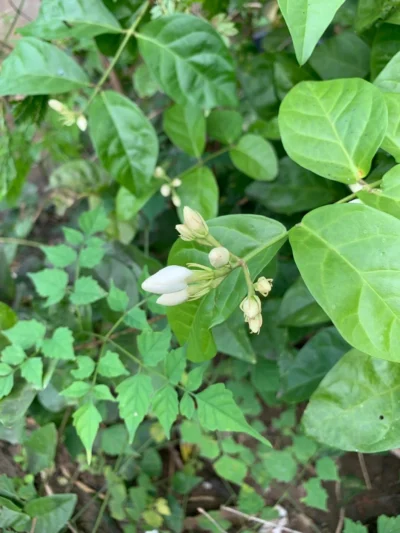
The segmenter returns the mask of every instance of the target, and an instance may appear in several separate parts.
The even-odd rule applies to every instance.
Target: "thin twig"
[[[34,517],[32,520],[32,524],[30,529],[30,533],[34,533],[35,531],[35,529],[37,521],[37,517]]]
[[[340,510],[339,518],[338,523],[336,528],[335,533],[342,533],[344,521],[345,515],[345,509],[342,507]]]
[[[199,507],[198,509],[197,507],[198,512],[202,514],[204,516],[222,533],[227,533],[226,530],[221,527],[216,521],[216,520],[211,517],[204,509]]]
[[[264,520],[241,512],[233,508],[222,506],[221,509],[225,511],[236,515],[246,519],[246,520],[251,521],[276,528],[278,524],[273,522]],[[281,531],[285,531],[289,533],[301,533],[303,532],[282,526],[278,525]]]
[[[370,478],[365,461],[364,455],[359,452],[357,453],[359,462],[363,476],[367,489],[370,490],[372,489],[372,486]]]
[[[20,15],[24,6],[26,0],[21,0],[19,5],[18,7],[14,6],[15,10],[15,15],[12,21],[4,38],[4,44],[8,45],[8,41],[12,34],[18,21]]]

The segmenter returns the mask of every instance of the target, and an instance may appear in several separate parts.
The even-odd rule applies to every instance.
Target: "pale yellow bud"
[[[169,197],[171,194],[171,187],[167,184],[163,184],[160,189],[160,192],[163,197]]]
[[[211,250],[209,254],[209,260],[211,265],[215,268],[220,268],[228,264],[229,262],[230,256],[230,252],[224,247],[216,247]]]
[[[174,188],[178,188],[179,187],[183,184],[182,183],[181,179],[177,178],[174,178],[171,183]]]
[[[76,123],[78,127],[82,132],[86,131],[87,127],[87,120],[85,116],[83,115],[81,115],[77,118]]]
[[[181,239],[185,241],[191,241],[195,240],[195,238],[191,231],[183,224],[179,224],[175,226],[176,229],[180,235]]]
[[[183,209],[184,222],[186,226],[190,229],[195,237],[199,238],[203,238],[207,236],[209,232],[208,227],[202,216],[196,211],[187,206],[186,205]]]
[[[259,334],[262,326],[263,321],[261,313],[255,317],[248,320],[248,322],[249,328],[251,333],[255,334]]]
[[[160,166],[157,166],[155,169],[154,173],[154,177],[158,179],[164,178],[166,174],[165,173],[164,169]]]
[[[265,297],[269,294],[272,289],[273,283],[273,279],[268,279],[264,277],[260,277],[254,285],[254,289]]]
[[[176,208],[181,206],[181,201],[180,197],[176,194],[172,194],[172,202]]]
[[[255,295],[244,298],[240,305],[240,309],[243,311],[246,321],[253,319],[261,313],[261,302],[258,296]]]
[[[67,109],[65,105],[61,102],[55,99],[49,99],[48,104],[50,108],[59,113],[63,113]]]

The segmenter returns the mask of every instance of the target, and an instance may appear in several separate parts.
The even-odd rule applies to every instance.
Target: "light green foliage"
[[[396,531],[400,526],[400,516],[394,517],[380,516],[378,519],[378,533],[395,533]]]
[[[227,455],[222,455],[214,464],[214,468],[218,475],[227,480],[238,485],[241,485],[246,475],[247,469],[245,464],[241,461],[237,459],[231,457]]]
[[[398,52],[389,62],[377,77],[374,82],[374,85],[382,91],[386,93],[400,93],[400,77],[399,73],[400,57],[400,52]]]
[[[338,472],[337,467],[333,459],[329,457],[323,457],[316,462],[316,471],[318,476],[321,480],[332,481],[340,481]]]
[[[279,116],[279,125],[284,146],[289,156],[298,164],[325,178],[345,183],[354,183],[367,175],[370,169],[372,159],[383,140],[387,127],[387,108],[382,94],[372,85],[360,79],[345,79],[320,82],[303,82],[294,87],[286,97],[281,106]]]
[[[74,494],[57,494],[41,498],[34,499],[27,503],[24,508],[24,512],[33,518],[36,518],[36,526],[41,533],[59,533],[71,517],[77,501],[77,496]]]
[[[163,121],[163,126],[164,130],[172,142],[178,147],[190,155],[199,158],[202,154],[204,150],[206,138],[206,123],[203,110],[196,106],[188,104],[186,105],[175,105],[167,109],[164,114]]]
[[[351,520],[347,518],[345,518],[344,523],[344,528],[343,533],[368,533],[368,529],[364,526],[359,522],[354,522]]]
[[[182,185],[177,189],[177,193],[181,201],[181,206],[177,209],[182,222],[183,220],[183,206],[187,206],[199,212],[206,221],[218,215],[219,190],[216,179],[212,171],[206,167],[200,167],[184,174],[181,179]]]
[[[90,377],[93,372],[95,368],[95,362],[88,356],[77,356],[75,360],[79,368],[73,369],[71,371],[72,376],[77,379],[84,379]]]
[[[166,358],[169,348],[171,340],[171,333],[168,327],[160,332],[155,332],[147,329],[138,336],[138,347],[144,363],[149,366],[156,366],[161,360]]]
[[[230,151],[230,156],[235,167],[251,178],[261,181],[271,181],[276,178],[278,171],[278,164],[276,155],[273,146],[266,140],[259,136],[252,134],[245,134]]]
[[[295,435],[293,438],[293,452],[296,458],[299,462],[303,464],[307,464],[313,457],[316,454],[318,447],[315,441],[305,436],[301,435]]]
[[[101,288],[97,281],[90,276],[85,276],[79,278],[75,283],[73,291],[70,298],[72,303],[78,306],[91,304],[102,298],[106,297],[106,292]]]
[[[36,320],[23,320],[25,321],[20,321],[11,328],[3,332],[10,342],[21,347],[22,349],[26,350],[34,347],[39,350],[46,332],[46,329],[44,325]]]
[[[202,363],[204,364],[198,365],[189,372],[186,381],[185,386],[188,391],[196,391],[200,386],[203,380],[204,373],[208,367],[208,363]]]
[[[207,132],[210,137],[225,144],[229,145],[235,142],[240,136],[242,132],[243,122],[243,118],[239,112],[232,110],[228,110],[216,109],[211,112],[207,119]]]
[[[50,468],[54,461],[57,442],[57,433],[55,425],[51,423],[44,426],[34,431],[24,443],[27,453],[28,467],[29,473],[36,474],[46,468]]]
[[[77,256],[75,251],[68,246],[61,244],[62,245],[50,246],[43,246],[42,250],[45,254],[48,261],[56,267],[59,268],[64,268],[71,264],[75,261]]]
[[[181,399],[179,406],[180,412],[183,416],[189,419],[193,417],[195,410],[195,406],[193,398],[187,393],[184,393],[184,394]]]
[[[364,203],[379,210],[387,213],[397,218],[400,218],[400,165],[396,165],[386,172],[382,179],[381,188],[377,191],[360,191],[356,194],[362,201]]]
[[[186,366],[186,357],[185,348],[180,348],[175,350],[170,351],[167,356],[165,362],[165,372],[169,380],[172,385],[177,385],[181,379],[184,370]]]
[[[61,392],[62,395],[67,397],[74,398],[81,398],[85,396],[91,390],[91,386],[89,383],[81,381],[75,381],[68,387]]]
[[[270,476],[278,481],[289,482],[293,480],[297,472],[297,464],[289,450],[271,450],[265,458],[263,462]]]
[[[43,362],[40,357],[31,357],[20,365],[21,376],[29,383],[32,384],[35,388],[40,389],[42,388]]]
[[[92,448],[94,440],[98,431],[99,425],[102,419],[100,413],[92,402],[88,402],[83,404],[73,415],[74,425],[79,436],[86,450],[88,463],[90,464],[92,456]]]
[[[306,482],[303,485],[307,493],[306,497],[302,498],[302,500],[307,506],[322,510],[323,511],[327,511],[327,503],[328,495],[327,491],[323,488],[319,479],[315,478],[311,478]]]
[[[98,364],[98,368],[97,369],[99,374],[105,377],[111,378],[116,377],[123,375],[128,375],[129,373],[125,368],[123,364],[120,360],[119,356],[116,352],[107,351],[101,358]]]
[[[138,427],[146,415],[150,406],[153,389],[151,379],[147,376],[143,374],[138,374],[125,380],[117,387],[119,410],[121,416],[124,420],[129,434],[129,440],[132,442]]]
[[[142,331],[150,329],[150,327],[148,323],[146,314],[143,310],[138,307],[133,307],[124,317],[124,323],[130,327],[132,327]]]
[[[20,346],[12,345],[7,347],[2,351],[1,356],[1,362],[9,364],[13,366],[18,365],[22,363],[26,357],[24,350]]]
[[[105,243],[101,239],[93,238],[88,241],[87,245],[80,251],[79,256],[79,265],[84,268],[93,268],[99,264],[103,258],[106,252],[104,245]]]
[[[73,343],[74,341],[72,333],[70,329],[65,327],[60,327],[55,330],[51,338],[43,341],[42,351],[45,356],[54,359],[72,360],[75,356],[74,354]]]
[[[86,236],[91,236],[106,229],[109,223],[105,209],[100,205],[98,207],[90,211],[86,211],[80,215],[78,222],[79,222],[79,226]],[[77,234],[76,231],[73,235],[74,244],[81,244],[82,241],[80,237],[77,238]],[[71,236],[71,233],[68,234]]]
[[[66,240],[68,243],[74,246],[78,246],[84,242],[84,237],[81,232],[75,229],[67,227],[63,227],[62,229]]]
[[[109,306],[113,311],[120,312],[124,312],[128,305],[129,299],[127,294],[116,286],[113,280],[111,280],[110,288],[109,293],[107,296],[107,302]]]
[[[400,121],[399,117],[400,109],[400,93],[385,93],[384,96],[388,111],[388,128],[382,143],[381,147],[395,158],[396,162],[400,162]]]
[[[140,98],[145,98],[153,96],[159,89],[158,83],[157,82],[152,75],[149,69],[146,64],[141,64],[135,71],[133,75],[133,80],[134,88]]]
[[[93,388],[93,392],[96,399],[99,400],[112,401],[114,403],[115,399],[112,394],[109,387],[103,384],[98,384]]]
[[[178,402],[178,397],[177,393],[173,387],[168,385],[156,392],[153,399],[152,410],[159,420],[168,438],[169,438],[171,427],[177,416],[179,411]]]
[[[39,295],[47,299],[45,305],[47,307],[55,304],[61,301],[65,295],[68,282],[68,276],[64,271],[57,269],[45,269],[37,273],[30,273],[29,276],[32,280]]]

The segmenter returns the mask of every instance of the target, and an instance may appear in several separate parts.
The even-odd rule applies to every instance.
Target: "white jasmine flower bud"
[[[160,192],[163,197],[169,197],[171,194],[171,189],[170,185],[166,184],[163,184],[160,189]]]
[[[270,292],[272,289],[273,283],[273,279],[268,279],[264,277],[260,277],[254,285],[254,289],[265,297],[267,297]]]
[[[225,247],[216,247],[211,250],[209,254],[209,260],[211,265],[215,268],[220,268],[228,264],[229,263],[230,253]]]
[[[77,118],[76,123],[78,127],[82,132],[86,131],[87,127],[87,120],[85,116],[83,115],[81,115]]]
[[[251,333],[255,334],[259,334],[262,326],[263,321],[261,313],[255,317],[248,320],[248,322],[249,328]]]
[[[175,188],[181,187],[182,183],[181,179],[177,178],[174,178],[172,181],[172,186]]]
[[[164,178],[165,176],[166,175],[164,170],[161,166],[157,166],[155,169],[154,174],[153,174],[155,178],[160,179]]]
[[[179,224],[175,226],[176,229],[180,235],[181,239],[185,241],[191,241],[195,240],[195,238],[191,231],[183,224]]]
[[[252,295],[254,296],[249,296],[245,298],[240,305],[240,309],[244,312],[245,320],[248,321],[258,316],[261,312],[261,302],[258,296]]]
[[[157,300],[157,303],[161,305],[168,306],[174,306],[183,303],[188,300],[189,296],[188,291],[187,289],[183,289],[183,290],[171,293],[166,294],[162,294]]]
[[[186,205],[183,210],[184,222],[188,229],[192,231],[193,235],[197,238],[202,238],[207,236],[209,232],[208,227],[202,216],[197,212]]]
[[[49,99],[48,102],[49,107],[55,111],[59,113],[63,113],[67,109],[65,105],[61,102],[55,99]]]
[[[151,276],[142,283],[142,289],[146,291],[161,295],[173,293],[187,289],[188,284],[187,283],[188,278],[192,275],[192,271],[186,267],[171,265],[162,269],[155,274]]]
[[[172,194],[172,202],[176,208],[181,206],[181,198],[176,194]]]

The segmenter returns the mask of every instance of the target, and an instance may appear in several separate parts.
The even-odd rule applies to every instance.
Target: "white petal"
[[[187,289],[183,289],[183,290],[177,292],[166,294],[161,295],[157,300],[157,303],[161,305],[168,306],[173,306],[178,305],[188,300],[188,296],[189,298]]]
[[[167,294],[177,292],[187,288],[187,278],[192,275],[192,271],[185,267],[172,265],[164,268],[155,274],[151,276],[142,283],[142,288],[143,290],[157,294]]]

